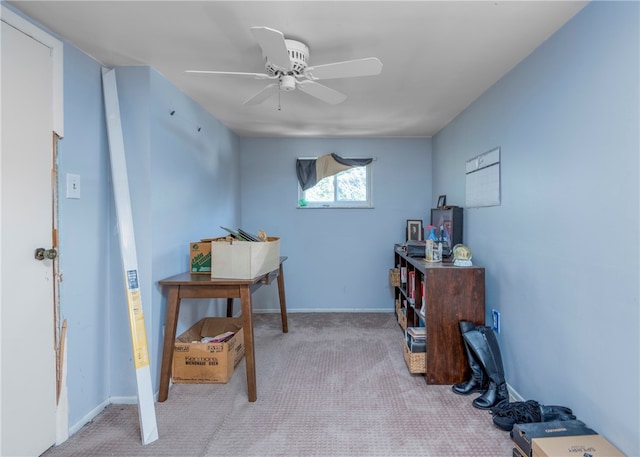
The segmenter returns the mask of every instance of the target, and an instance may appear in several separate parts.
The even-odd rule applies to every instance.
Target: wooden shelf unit
[[[400,286],[394,286],[394,295],[397,304],[395,312],[406,314],[406,327],[426,326],[425,377],[427,384],[453,384],[466,381],[470,374],[459,326],[459,322],[463,320],[473,322],[477,325],[485,325],[485,270],[481,266],[457,267],[450,263],[428,263],[422,258],[408,257],[398,244],[394,249],[394,267],[402,270]],[[424,316],[420,309],[424,308]],[[412,277],[415,282],[411,285]]]

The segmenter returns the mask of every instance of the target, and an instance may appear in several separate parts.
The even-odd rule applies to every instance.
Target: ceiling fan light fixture
[[[296,82],[295,77],[288,75],[284,75],[281,77],[280,84],[280,88],[285,91],[290,91],[295,90],[296,84]]]

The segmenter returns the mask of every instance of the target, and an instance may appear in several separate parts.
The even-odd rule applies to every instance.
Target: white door
[[[0,401],[1,411],[1,456],[38,456],[56,442],[56,362],[54,329],[53,268],[51,259],[36,260],[34,253],[37,248],[52,249],[53,83],[53,64],[51,49],[1,21],[1,80],[0,233],[0,255],[1,385]]]

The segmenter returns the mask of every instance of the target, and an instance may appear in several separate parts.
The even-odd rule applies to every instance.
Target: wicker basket
[[[389,277],[390,283],[392,287],[399,287],[400,285],[400,270],[397,268],[393,268],[389,270]]]
[[[410,373],[415,374],[422,374],[426,373],[426,355],[424,352],[418,353],[410,353],[406,342],[403,342],[404,352],[404,358]]]
[[[402,331],[406,330],[407,326],[407,319],[405,314],[400,310],[398,313],[398,322],[401,327],[404,330]]]

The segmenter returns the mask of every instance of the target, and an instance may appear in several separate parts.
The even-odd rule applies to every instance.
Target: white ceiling
[[[582,1],[288,1],[29,1],[8,2],[106,66],[150,65],[233,131],[242,136],[374,137],[378,136],[431,137],[579,11],[588,2]],[[249,29],[254,26],[266,26],[283,32],[286,37],[302,41],[310,47],[309,66],[375,56],[383,62],[382,74],[375,76],[326,80],[323,84],[346,94],[348,99],[337,105],[329,105],[299,91],[281,92],[279,111],[277,94],[257,106],[244,106],[243,102],[271,81],[184,73],[188,69],[199,69],[263,73],[264,69],[261,50]]]

